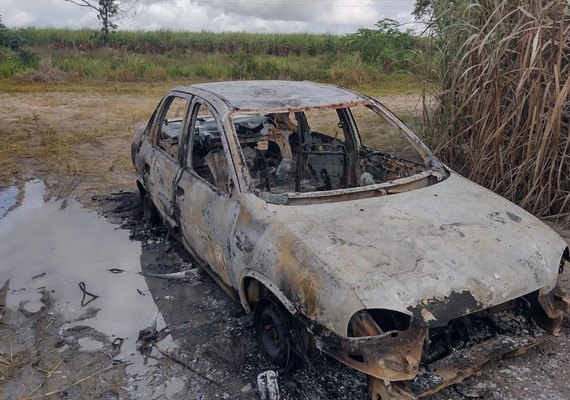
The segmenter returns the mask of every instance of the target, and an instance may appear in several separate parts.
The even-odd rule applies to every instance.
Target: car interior
[[[337,116],[333,125],[327,117],[328,125],[311,127],[313,122],[317,125],[324,125],[318,118],[307,118],[308,112],[252,114],[236,114],[232,116],[232,121],[240,143],[244,159],[254,184],[259,191],[277,194],[296,192],[300,193],[341,189],[391,181],[416,174],[426,170],[421,160],[413,160],[364,146],[357,151],[350,129],[357,129],[349,108],[340,108],[331,111]],[[220,189],[227,181],[227,176],[220,176],[220,156],[210,156],[223,150],[217,124],[213,117],[197,118],[193,140],[193,160],[194,169]],[[218,182],[217,175],[221,179],[226,179],[225,183]],[[312,111],[317,117],[320,111]]]

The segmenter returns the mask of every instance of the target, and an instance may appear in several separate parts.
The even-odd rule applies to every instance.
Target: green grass
[[[165,54],[149,54],[145,55],[114,50],[102,49],[86,52],[78,52],[71,50],[52,50],[48,48],[35,48],[41,59],[50,59],[53,67],[65,72],[67,82],[101,81],[118,83],[139,82],[147,83],[174,80],[179,80],[192,82],[205,81],[268,79],[307,80],[337,84],[341,86],[358,87],[376,86],[385,84],[397,92],[404,91],[412,85],[418,86],[418,76],[406,72],[386,74],[369,64],[362,62],[357,54],[336,57],[326,56],[295,56],[251,55],[244,53],[229,54],[215,53],[187,53],[175,55]],[[8,59],[0,64],[0,77],[7,78],[15,77],[22,84],[29,80],[22,77],[23,72],[35,70],[15,65]],[[3,70],[8,72],[1,74]]]
[[[242,52],[249,54],[285,56],[294,55],[305,55],[314,56],[341,52],[346,50],[346,46],[339,36],[328,34],[297,33],[293,34],[229,32],[225,33],[176,31],[168,30],[158,30],[156,31],[120,31],[112,33],[109,38],[109,47],[137,53],[150,54],[173,52],[223,53],[230,54]],[[101,38],[97,30],[87,29],[75,30],[71,29],[43,28],[30,28],[20,31],[29,46],[50,46],[54,48],[72,49],[82,51],[90,51],[102,47]]]
[[[103,45],[98,30],[85,30],[29,28],[27,29],[2,31],[10,37],[18,36],[20,48],[0,48],[0,78],[13,78],[22,84],[31,81],[48,82],[64,73],[66,82],[76,83],[90,81],[125,83],[146,83],[182,80],[191,82],[206,81],[268,79],[309,80],[353,87],[372,87],[386,83],[394,89],[393,83],[404,83],[405,89],[413,79],[406,75],[421,76],[421,59],[407,69],[409,55],[417,55],[423,45],[420,39],[406,33],[407,49],[395,48],[402,35],[373,30],[366,31],[383,40],[382,52],[374,57],[369,47],[359,46],[361,40],[369,40],[368,36],[342,36],[303,33],[293,34],[228,33],[157,31],[122,31],[113,33],[107,46]],[[54,69],[51,74],[48,68],[39,68],[48,65]]]

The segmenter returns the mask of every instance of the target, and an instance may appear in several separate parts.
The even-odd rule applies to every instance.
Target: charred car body
[[[568,300],[557,284],[558,276],[569,260],[567,244],[547,226],[514,204],[448,170],[412,132],[384,106],[372,98],[337,87],[306,82],[268,81],[204,83],[175,88],[165,96],[148,123],[138,129],[131,149],[146,218],[161,218],[172,234],[178,238],[211,276],[255,318],[258,337],[264,350],[274,361],[286,363],[291,353],[310,353],[315,347],[368,376],[371,396],[376,399],[425,397],[468,376],[488,360],[524,351],[543,340],[546,331],[557,335]]]

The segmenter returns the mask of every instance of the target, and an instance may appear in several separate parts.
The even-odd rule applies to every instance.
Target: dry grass
[[[36,70],[32,70],[20,73],[15,76],[15,81],[24,81],[42,83],[63,83],[67,78],[68,74],[60,69],[53,65],[53,62],[51,58],[42,58]]]
[[[21,130],[9,130],[5,126],[0,129],[0,135],[6,144],[0,148],[0,187],[11,182],[11,178],[22,172],[23,163],[41,161],[45,164],[44,168],[66,175],[77,175],[80,170],[79,162],[76,151],[72,146],[74,136],[65,136],[51,127],[26,128]]]
[[[0,384],[3,384],[7,382],[12,378],[20,373],[20,372],[29,362],[31,355],[31,351],[25,351],[13,353],[11,343],[10,344],[10,351],[6,354],[0,353]]]
[[[570,15],[567,2],[558,1],[482,0],[478,2],[441,0],[434,3],[442,51],[442,89],[437,95],[439,105],[433,114],[426,113],[428,133],[440,156],[455,169],[465,174],[470,178],[499,193],[539,216],[549,216],[566,223],[570,223],[570,25]]]
[[[130,141],[137,125],[146,121],[166,89],[160,90],[160,94],[155,94],[156,88],[151,88],[146,92],[126,86],[113,91],[92,86],[86,93],[73,87],[66,91],[67,85],[61,85],[59,91],[42,92],[42,87],[36,87],[37,92],[0,93],[0,98],[6,105],[5,111],[0,117],[0,136],[5,144],[0,149],[0,187],[36,177],[53,177],[53,181],[71,181],[83,186],[84,191],[96,192],[100,185],[114,187],[134,182],[130,160]]]
[[[47,331],[53,323],[49,323],[43,330],[38,339],[27,349],[14,353],[11,340],[9,340],[9,351],[5,353],[0,352],[0,384],[6,383],[9,380],[20,373],[29,363],[33,359],[37,356],[36,350],[44,338]]]
[[[108,371],[117,368],[120,364],[114,364],[101,369],[82,378],[71,383],[62,386],[54,390],[42,394],[38,394],[34,395],[43,384],[43,383],[21,397],[21,400],[27,400],[52,397],[59,394],[63,394],[63,398],[67,395],[66,392],[70,389],[88,380],[96,378]],[[56,370],[59,365],[60,364],[56,364],[52,369],[48,371],[40,370],[42,372],[48,377]]]

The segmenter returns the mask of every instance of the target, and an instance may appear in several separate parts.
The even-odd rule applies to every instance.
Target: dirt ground
[[[275,368],[262,357],[255,343],[251,319],[202,271],[194,268],[191,257],[159,227],[151,227],[143,221],[130,160],[130,141],[135,128],[149,117],[161,97],[175,82],[145,87],[121,85],[16,88],[0,93],[4,111],[0,116],[0,133],[4,146],[0,151],[0,342],[0,399],[66,398],[75,399],[258,399],[256,378],[260,372]],[[522,356],[491,363],[473,378],[435,395],[434,399],[570,399],[570,323],[567,319],[560,337],[554,337]],[[311,366],[304,365],[278,378],[282,399],[367,399],[365,377],[320,354]],[[418,115],[418,95],[383,96],[373,93],[405,119]],[[554,226],[570,243],[570,231]],[[564,285],[570,289],[570,276],[564,275]],[[169,280],[157,274],[173,274]]]

